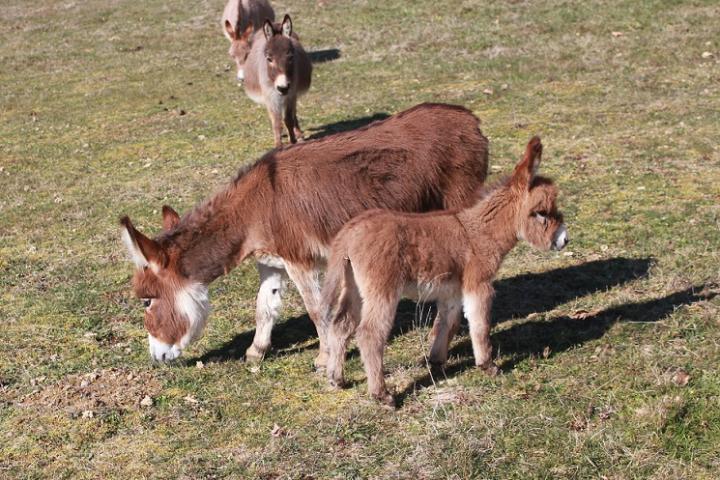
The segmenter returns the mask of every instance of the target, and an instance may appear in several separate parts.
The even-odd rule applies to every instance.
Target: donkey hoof
[[[253,344],[246,352],[244,357],[246,363],[259,363],[263,360],[265,353],[256,348]]]
[[[394,397],[386,390],[377,394],[372,394],[373,398],[381,404],[388,407],[392,408],[396,408],[396,403]]]
[[[479,366],[487,376],[493,377],[497,376],[501,371],[497,365],[492,361],[489,361]]]
[[[323,371],[326,369],[327,361],[327,356],[325,355],[319,354],[314,360],[313,364],[316,371]]]
[[[344,388],[345,384],[344,379],[342,378],[335,378],[329,377],[328,380],[329,385],[332,389],[337,390]]]

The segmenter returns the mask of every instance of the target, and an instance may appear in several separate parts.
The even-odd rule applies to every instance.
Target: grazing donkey
[[[399,298],[404,294],[438,302],[438,310],[443,312],[434,325],[430,361],[441,364],[445,362],[452,333],[457,330],[461,308],[468,319],[476,365],[493,375],[498,372],[491,355],[490,330],[490,313],[493,294],[492,281],[506,255],[521,238],[540,250],[561,249],[568,243],[567,231],[556,205],[557,190],[550,180],[535,176],[542,150],[540,139],[535,136],[527,146],[524,158],[516,167],[511,177],[472,206],[461,210],[420,214],[372,210],[357,216],[342,228],[333,241],[322,298],[326,310],[323,322],[328,347],[327,372],[331,385],[343,385],[343,365],[349,337],[357,330],[357,342],[366,371],[370,394],[384,404],[394,405],[393,398],[386,388],[383,373],[383,351],[392,327]]]
[[[245,80],[244,85],[247,95],[255,102],[266,106],[273,128],[275,147],[281,147],[282,120],[284,114],[284,121],[291,143],[295,143],[303,137],[297,117],[297,98],[309,90],[311,82],[312,65],[297,36],[293,33],[291,17],[286,14],[281,24],[265,21],[262,32],[258,31],[252,37],[252,47],[245,64]]]
[[[237,80],[241,83],[244,79],[244,66],[251,49],[251,35],[264,24],[265,20],[274,21],[275,17],[274,11],[267,0],[229,0],[224,9],[221,21],[225,35],[231,43],[229,54],[236,64],[237,70]]]
[[[366,127],[325,137],[288,148],[269,152],[253,165],[242,170],[230,185],[180,218],[170,207],[163,207],[163,231],[153,240],[139,232],[125,216],[121,221],[123,239],[137,268],[133,278],[134,291],[145,305],[145,326],[148,331],[151,357],[161,361],[175,359],[188,344],[202,333],[209,311],[208,284],[251,256],[256,258],[260,279],[257,301],[255,338],[246,353],[247,360],[260,360],[270,346],[271,330],[279,315],[287,276],[295,282],[311,319],[318,328],[320,309],[320,276],[332,238],[348,220],[371,207],[420,212],[434,209],[459,208],[472,202],[472,194],[484,181],[487,175],[488,143],[478,127],[479,119],[462,107],[438,104],[422,104]],[[324,333],[320,329],[320,352],[315,364],[319,368],[325,365]]]

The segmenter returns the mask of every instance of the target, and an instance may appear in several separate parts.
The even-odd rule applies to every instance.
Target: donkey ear
[[[156,264],[164,267],[166,263],[166,255],[161,246],[155,241],[147,237],[134,228],[128,216],[126,216],[121,218],[121,237],[133,261],[138,269],[144,268],[150,264]]]
[[[162,215],[163,229],[167,231],[172,229],[178,224],[180,220],[180,216],[174,209],[167,205],[163,205],[162,210]]]
[[[282,22],[282,31],[283,35],[289,38],[291,37],[292,33],[292,22],[290,16],[286,13]]]
[[[270,20],[266,19],[263,25],[263,31],[266,38],[266,40],[270,40],[274,34],[274,32],[272,24]]]
[[[241,35],[240,35],[239,39],[244,39],[249,41],[250,38],[254,32],[254,26],[252,21],[249,21],[245,29]]]
[[[517,164],[513,173],[513,182],[522,188],[528,188],[537,173],[541,160],[543,146],[539,137],[538,136],[534,136],[527,145],[523,160]]]
[[[236,40],[238,39],[237,34],[230,21],[226,19],[224,23],[224,26],[227,34],[231,40]]]

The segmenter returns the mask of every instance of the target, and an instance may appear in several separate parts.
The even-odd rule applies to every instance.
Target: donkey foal
[[[431,362],[441,365],[447,361],[449,341],[457,330],[462,310],[468,320],[476,365],[492,376],[499,371],[492,359],[490,314],[493,294],[492,282],[506,254],[522,239],[541,250],[562,249],[569,241],[561,213],[556,208],[557,189],[549,179],[535,176],[541,157],[542,147],[539,137],[534,137],[528,144],[523,158],[509,178],[487,193],[471,207],[461,210],[417,214],[375,210],[363,213],[346,224],[333,241],[322,298],[326,309],[323,320],[327,335],[328,355],[327,374],[332,386],[343,385],[343,366],[349,337],[355,332],[367,376],[369,393],[382,403],[393,405],[395,401],[386,388],[383,371],[383,351],[394,321],[395,311],[402,295],[438,301],[438,313],[432,333]]]
[[[297,98],[309,90],[311,82],[312,65],[297,36],[293,31],[291,18],[286,14],[281,24],[273,23],[266,19],[262,30],[252,35],[252,46],[244,67],[245,81],[244,85],[247,95],[255,102],[266,106],[273,129],[275,147],[281,147],[282,120],[283,116],[291,144],[304,137],[297,118]]]

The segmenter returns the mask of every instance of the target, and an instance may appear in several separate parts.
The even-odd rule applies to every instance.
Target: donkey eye
[[[148,298],[143,298],[142,301],[143,305],[145,308],[149,308],[150,307],[152,303],[152,299]]]
[[[269,63],[272,63],[272,58],[269,56],[267,56],[266,59]]]

